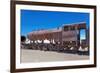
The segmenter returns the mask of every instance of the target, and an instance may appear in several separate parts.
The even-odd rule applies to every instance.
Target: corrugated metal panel
[[[77,41],[77,31],[65,31],[67,32],[62,32],[62,40],[65,41]]]

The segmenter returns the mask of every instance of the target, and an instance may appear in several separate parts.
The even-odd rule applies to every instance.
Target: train
[[[67,24],[63,24],[61,27],[50,29],[41,30],[33,31],[27,34],[27,37],[30,41],[31,46],[29,47],[32,49],[39,50],[43,50],[47,51],[45,50],[52,51],[65,51],[69,52],[67,51],[76,52],[80,50],[80,49],[84,51],[89,51],[89,30],[87,29],[86,22],[79,22],[77,23]],[[80,37],[80,31],[84,29],[85,31],[85,35],[86,39],[81,40]],[[49,42],[50,43],[46,43],[45,40],[48,40]]]

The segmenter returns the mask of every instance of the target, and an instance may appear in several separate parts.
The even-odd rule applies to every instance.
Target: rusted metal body
[[[38,40],[42,41],[43,44],[44,42],[44,40],[49,40],[52,44],[53,42],[53,41],[57,43],[59,42],[61,46],[65,46],[70,44],[70,46],[80,46],[80,30],[82,29],[86,29],[86,23],[84,22],[80,22],[82,23],[69,24],[65,24],[60,27],[61,28],[46,30],[42,30],[30,32],[27,36],[29,40],[33,41],[33,42]],[[86,32],[87,34],[87,31]]]

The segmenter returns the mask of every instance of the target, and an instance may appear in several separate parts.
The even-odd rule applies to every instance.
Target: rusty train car
[[[86,35],[85,43],[85,47],[86,45],[89,46],[89,34],[87,30],[86,23],[84,22],[80,22],[80,23],[66,24],[65,24],[58,28],[53,29],[45,30],[31,31],[33,32],[28,33],[27,38],[32,41],[33,44],[38,40],[42,41],[42,44],[44,44],[44,40],[49,40],[50,42],[49,46],[50,44],[54,44],[54,46],[55,46],[59,45],[60,49],[59,47],[60,50],[62,46],[63,47],[63,51],[66,46],[67,48],[72,46],[75,47],[79,47],[81,45],[80,40],[81,42],[80,37],[80,30],[84,29],[85,31],[85,37]],[[56,44],[53,43],[54,41],[55,43]]]

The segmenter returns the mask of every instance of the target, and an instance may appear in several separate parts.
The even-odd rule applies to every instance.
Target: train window
[[[82,40],[86,39],[86,33],[85,29],[81,29],[80,32],[80,40]]]
[[[75,28],[76,27],[72,26],[71,25],[70,30],[75,30]]]
[[[68,31],[69,29],[69,27],[68,26],[64,26],[64,31]]]

